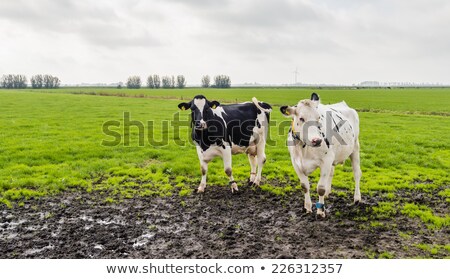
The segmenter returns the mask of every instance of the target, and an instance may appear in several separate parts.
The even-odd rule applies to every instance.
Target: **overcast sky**
[[[150,74],[171,75],[184,74],[189,84],[199,84],[202,75],[228,74],[234,84],[248,82],[279,84],[292,83],[294,79],[293,71],[298,67],[298,81],[305,83],[321,83],[352,84],[367,80],[391,81],[438,82],[450,84],[450,1],[446,0],[276,0],[146,0],[0,0],[0,75],[8,73],[22,73],[28,76],[38,73],[47,73],[59,76],[63,84],[125,81],[128,76],[136,74],[144,78]]]

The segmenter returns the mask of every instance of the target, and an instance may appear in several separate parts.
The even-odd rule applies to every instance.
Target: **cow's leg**
[[[234,180],[232,173],[232,156],[231,147],[227,146],[226,146],[224,150],[222,151],[222,155],[224,166],[224,170],[227,175],[229,178],[229,183],[232,192],[237,191],[238,191],[237,183]]]
[[[350,156],[351,161],[352,165],[355,183],[354,201],[355,205],[361,201],[360,184],[360,180],[362,175],[362,172],[360,166],[360,151],[359,140],[357,140],[355,146],[355,148],[353,152]]]
[[[197,152],[200,163],[200,165],[202,176],[200,184],[198,188],[198,192],[204,192],[206,185],[206,180],[208,168],[208,161],[206,161],[204,157],[204,153],[200,147],[198,145],[197,147]]]
[[[331,169],[328,179],[326,187],[325,198],[328,198],[329,194],[330,196],[331,191],[332,179],[333,179],[335,167],[333,166],[332,165]]]
[[[200,184],[198,188],[198,192],[204,192],[204,190],[206,186],[206,179],[208,168],[208,162],[201,160],[200,164],[201,166],[201,170],[202,176]]]
[[[257,173],[255,179],[252,185],[259,186],[261,181],[262,175],[262,170],[264,165],[266,161],[265,146],[265,141],[261,141],[257,146],[257,154],[256,158],[258,167],[257,169]]]
[[[319,201],[316,205],[317,211],[317,215],[322,216],[320,217],[325,217],[324,205],[324,201],[325,195],[327,188],[327,183],[328,183],[331,172],[332,166],[332,162],[331,160],[327,160],[325,159],[320,169],[320,178],[318,183],[317,190],[319,197]]]
[[[249,162],[250,162],[251,170],[249,181],[249,185],[252,185],[256,177],[257,163],[257,159],[255,155],[248,154]]]
[[[308,213],[312,213],[312,204],[310,196],[310,185],[308,179],[308,178],[305,174],[301,173],[301,175],[298,175],[300,180],[301,186],[304,192],[304,207],[307,212]]]
[[[291,159],[294,169],[296,172],[301,184],[301,186],[304,192],[304,207],[308,214],[312,212],[312,204],[310,196],[310,185],[308,179],[308,177],[301,171],[299,166],[292,157],[292,155],[291,154]]]

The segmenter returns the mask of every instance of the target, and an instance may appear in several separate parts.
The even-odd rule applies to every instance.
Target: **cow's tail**
[[[263,112],[268,113],[270,113],[272,110],[270,106],[267,107],[269,108],[263,108],[259,103],[259,102],[255,96],[254,98],[253,96],[252,101],[257,108]]]

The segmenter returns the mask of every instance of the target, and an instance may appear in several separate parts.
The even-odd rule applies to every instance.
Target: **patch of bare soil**
[[[105,203],[105,199],[97,194],[68,192],[58,196],[27,201],[24,206],[11,209],[4,206],[0,207],[0,257],[5,258],[358,258],[379,257],[384,251],[397,258],[426,257],[448,257],[449,253],[445,249],[434,255],[417,248],[414,244],[425,244],[444,245],[450,243],[450,229],[429,230],[417,219],[411,219],[399,213],[379,225],[373,225],[372,208],[382,199],[377,196],[363,196],[364,202],[356,206],[347,205],[351,201],[332,194],[327,201],[328,215],[325,219],[317,218],[315,214],[306,214],[303,209],[303,194],[299,191],[283,197],[264,192],[258,188],[242,187],[237,194],[232,194],[227,187],[207,187],[205,193],[182,197],[176,195],[166,198],[137,198],[125,200],[117,204]],[[410,202],[426,198],[410,192],[398,193]],[[431,208],[442,207],[442,200],[426,200]]]

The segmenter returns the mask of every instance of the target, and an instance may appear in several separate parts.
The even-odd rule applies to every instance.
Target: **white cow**
[[[320,168],[320,177],[317,188],[319,196],[319,201],[316,205],[318,215],[325,217],[324,200],[331,193],[331,186],[335,165],[342,163],[348,158],[351,160],[355,182],[354,203],[359,203],[361,200],[360,187],[360,181],[362,173],[360,168],[359,121],[358,115],[356,111],[348,106],[345,102],[329,105],[321,105],[317,93],[313,93],[310,100],[302,100],[295,106],[281,106],[280,111],[286,116],[292,118],[292,126],[289,133],[287,142],[293,166],[299,178],[305,194],[305,199],[304,206],[307,212],[312,212],[312,205],[309,191],[310,187],[308,177],[315,169]]]

